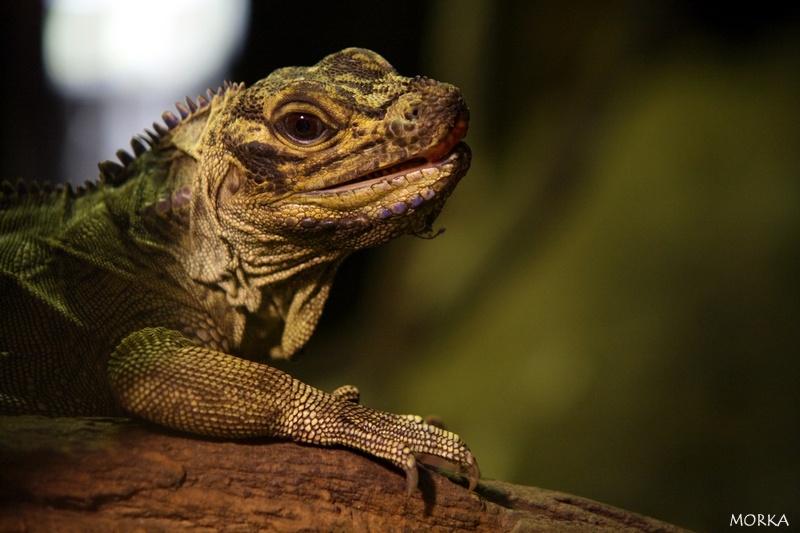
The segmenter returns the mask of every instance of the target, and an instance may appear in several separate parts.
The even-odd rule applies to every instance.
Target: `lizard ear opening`
[[[245,179],[240,170],[234,165],[230,165],[228,170],[223,179],[217,195],[219,205],[225,204],[241,189]]]

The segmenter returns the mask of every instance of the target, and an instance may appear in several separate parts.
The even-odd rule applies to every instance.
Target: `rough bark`
[[[199,439],[126,420],[93,418],[57,419],[28,416],[24,417],[0,417],[0,531],[418,531],[595,531],[599,529],[639,531],[682,531],[676,527],[640,515],[571,495],[496,481],[482,481],[475,493],[468,491],[458,476],[450,479],[431,470],[421,469],[419,490],[407,497],[403,474],[382,463],[347,450],[319,448],[266,440],[239,442]]]

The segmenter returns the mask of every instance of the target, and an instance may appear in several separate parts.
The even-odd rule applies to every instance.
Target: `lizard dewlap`
[[[233,82],[176,107],[178,115],[169,112],[144,135],[131,140],[133,153],[117,152],[119,162],[100,163],[100,181],[78,188],[3,183],[0,193],[0,287],[4,308],[0,323],[0,413],[60,416],[132,416],[197,434],[238,438],[271,435],[306,443],[347,446],[387,460],[406,471],[410,490],[417,484],[416,453],[441,456],[467,475],[473,488],[479,476],[475,459],[459,436],[424,423],[420,418],[383,413],[358,404],[356,390],[348,386],[328,395],[256,360],[291,356],[307,342],[317,323],[336,270],[348,253],[404,235],[428,232],[445,201],[469,167],[470,151],[462,141],[467,131],[468,109],[458,88],[422,77],[403,77],[375,52],[352,48],[331,55],[311,67],[284,67],[249,87]]]

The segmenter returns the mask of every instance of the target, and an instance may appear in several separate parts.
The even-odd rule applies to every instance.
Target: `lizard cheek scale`
[[[358,389],[347,385],[327,394],[259,361],[272,357],[290,357],[306,344],[317,324],[337,268],[349,253],[404,235],[425,233],[469,167],[471,154],[463,139],[468,131],[468,108],[458,88],[423,77],[403,77],[374,51],[352,48],[329,55],[311,67],[283,67],[251,86],[226,82],[217,90],[179,104],[131,144],[132,154],[120,149],[117,162],[100,163],[100,179],[73,190],[70,186],[3,184],[0,190],[0,294],[19,311],[0,315],[0,413],[60,416],[131,416],[198,435],[237,438],[272,436],[315,445],[349,447],[387,461],[405,472],[409,494],[417,487],[419,456],[434,456],[449,462],[475,488],[479,478],[477,462],[462,438],[412,415],[396,415],[360,405]]]

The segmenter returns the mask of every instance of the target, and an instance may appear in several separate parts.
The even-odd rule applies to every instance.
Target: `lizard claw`
[[[418,485],[418,467],[416,461],[412,456],[413,461],[411,466],[405,469],[406,477],[407,492],[407,496],[411,496]]]
[[[480,471],[476,459],[470,454],[468,458],[468,463],[466,466],[462,466],[460,473],[464,474],[467,478],[469,482],[469,490],[474,491],[479,481],[480,477]]]

